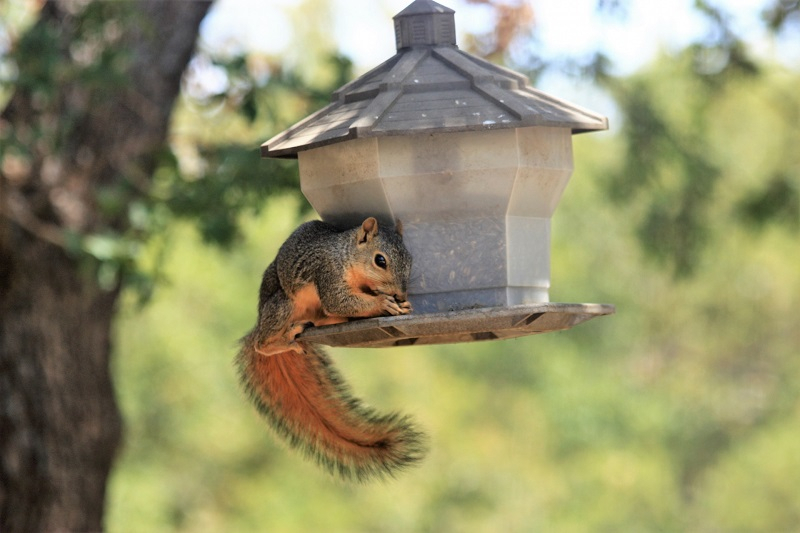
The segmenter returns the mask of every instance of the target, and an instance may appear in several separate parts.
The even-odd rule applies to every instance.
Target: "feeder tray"
[[[455,311],[360,319],[340,324],[309,328],[299,336],[300,340],[336,347],[344,346],[355,347],[383,347],[470,342],[488,340],[508,339],[528,335],[568,329],[595,317],[613,314],[616,309],[611,304],[536,303],[503,307],[480,308]]]

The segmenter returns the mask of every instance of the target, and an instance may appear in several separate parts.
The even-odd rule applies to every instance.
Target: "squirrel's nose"
[[[407,299],[407,293],[404,292],[399,294],[397,293],[393,295],[393,296],[396,302],[405,302]]]

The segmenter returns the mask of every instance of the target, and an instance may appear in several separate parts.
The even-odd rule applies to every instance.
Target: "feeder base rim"
[[[431,313],[426,313],[359,319],[340,324],[309,328],[299,336],[298,340],[338,347],[385,347],[469,342],[506,339],[529,335],[569,329],[590,319],[615,313],[616,307],[612,304],[547,302],[503,307],[490,307]]]

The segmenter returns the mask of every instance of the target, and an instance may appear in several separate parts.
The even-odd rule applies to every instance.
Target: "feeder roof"
[[[297,152],[351,139],[384,136],[545,126],[570,128],[574,133],[608,129],[605,117],[549,95],[528,86],[528,79],[521,74],[501,67],[459,50],[455,42],[454,11],[430,0],[416,0],[394,17],[397,54],[382,64],[334,92],[330,104],[262,144],[262,155],[268,157],[297,158]]]

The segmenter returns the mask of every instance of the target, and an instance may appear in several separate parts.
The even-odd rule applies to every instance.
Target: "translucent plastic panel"
[[[512,130],[516,132],[520,154],[520,166],[528,167],[566,169],[573,170],[571,134],[570,128],[540,127],[528,127]]]
[[[322,216],[323,220],[341,227],[355,226],[363,221],[367,216],[373,216],[381,220],[392,221],[394,217],[393,213],[382,187],[380,180],[372,179],[327,186],[321,186],[303,185],[302,189],[305,196],[317,212]]]
[[[558,169],[522,167],[518,172],[508,204],[508,214],[514,216],[543,217],[548,218],[552,216],[571,175],[571,169],[562,170]]]
[[[546,218],[518,217],[510,216],[506,218],[506,232],[508,251],[507,263],[508,267],[508,285],[522,287],[536,287],[546,291],[549,287],[550,283],[550,219]],[[536,303],[534,302],[519,302],[523,303]]]
[[[414,258],[414,265],[410,293],[431,293],[492,287],[504,287],[507,283],[505,228],[505,217],[485,217],[479,218],[430,222],[404,222],[404,239]]]
[[[306,186],[319,187],[377,178],[379,174],[378,163],[378,149],[377,138],[351,140],[309,150],[299,152],[298,159],[301,182],[304,192]]]
[[[508,168],[518,166],[518,156],[515,129],[500,130],[383,137],[379,139],[380,163],[380,173],[381,177],[408,176],[417,174],[454,173],[463,170]],[[492,174],[486,174],[486,180],[491,182]]]
[[[468,170],[387,178],[382,178],[383,186],[395,211],[404,213],[406,218],[437,220],[444,220],[455,217],[461,218],[505,215],[508,207],[508,202],[517,172],[517,168],[500,168],[491,170]]]

